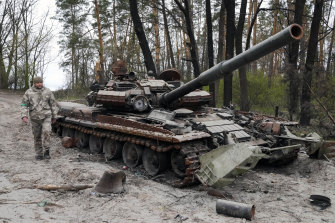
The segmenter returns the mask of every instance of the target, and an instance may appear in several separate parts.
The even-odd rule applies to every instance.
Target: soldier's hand
[[[51,120],[54,125],[56,122],[56,118],[52,118]]]
[[[23,117],[22,120],[25,124],[26,123],[28,122],[28,118],[27,117]]]

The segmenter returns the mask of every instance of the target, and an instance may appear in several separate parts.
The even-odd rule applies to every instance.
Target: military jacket
[[[37,120],[41,120],[45,118],[50,118],[50,117],[54,118],[57,114],[58,110],[58,105],[52,92],[47,88],[43,87],[39,89],[34,86],[32,87],[26,91],[23,97],[21,107],[21,118],[30,116],[31,119]]]

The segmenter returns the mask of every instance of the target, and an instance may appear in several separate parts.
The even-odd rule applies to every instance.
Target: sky
[[[61,25],[55,20],[50,18],[55,15],[56,9],[55,0],[39,0],[36,7],[36,10],[41,16],[46,13],[49,8],[49,17],[48,19],[50,26],[53,25],[54,31],[54,37],[51,42],[49,46],[50,48],[49,57],[51,61],[47,66],[46,72],[43,74],[44,80],[44,86],[52,90],[57,90],[65,87],[66,83],[66,74],[62,70],[59,65],[61,61],[61,56],[57,42],[59,38],[59,32],[61,29]]]

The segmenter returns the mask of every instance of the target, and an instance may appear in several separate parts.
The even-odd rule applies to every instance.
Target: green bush
[[[268,77],[263,72],[251,73],[247,73],[248,85],[248,90],[250,106],[250,110],[270,115],[274,115],[275,107],[279,106],[279,112],[288,114],[287,107],[288,94],[287,83],[282,76],[277,76],[272,78],[271,87],[268,87]],[[332,116],[335,117],[335,95],[335,77],[331,77],[328,79],[317,80],[317,78],[313,76],[313,86],[314,96],[312,93],[312,104],[314,105],[313,114],[313,119],[321,121],[329,122],[329,117],[316,98],[318,98],[327,109]],[[233,103],[237,109],[240,109],[240,88],[238,72],[235,72],[233,76]],[[222,107],[223,103],[223,80],[220,80],[219,93],[219,102],[217,103],[217,107]],[[202,89],[208,91],[208,86],[206,86]]]
[[[271,86],[272,87],[268,88],[268,77],[262,72],[256,73],[247,73],[248,85],[248,90],[250,106],[251,110],[260,112],[268,114],[274,114],[275,106],[279,106],[281,110],[286,109],[286,85],[283,81],[283,77],[274,77],[272,80]],[[233,76],[233,103],[237,109],[239,109],[240,101],[240,86],[239,79],[237,71]],[[217,103],[217,107],[221,107],[223,104],[223,80],[220,80],[219,95],[219,102]],[[202,89],[208,91],[208,86],[206,86]]]
[[[271,87],[268,87],[268,78],[262,71],[257,73],[247,73],[248,85],[248,92],[249,96],[250,110],[258,111],[263,113],[270,114],[274,114],[274,110],[277,105],[282,110],[286,108],[286,91],[287,85],[283,82],[283,78],[279,76],[273,77],[271,81]],[[238,105],[240,101],[239,94],[239,79],[237,75],[235,75],[234,82],[234,89],[238,90],[238,92],[234,91],[236,95],[232,95],[237,99]]]

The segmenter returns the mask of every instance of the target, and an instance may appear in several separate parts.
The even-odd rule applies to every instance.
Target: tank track
[[[188,143],[182,146],[181,150],[180,148],[180,153],[184,156],[185,164],[185,172],[184,177],[183,179],[176,182],[175,182],[174,186],[181,187],[187,186],[195,183],[199,181],[195,178],[195,171],[199,169],[200,169],[200,156],[204,154],[210,150],[210,149],[201,142],[195,142],[193,143]]]
[[[115,132],[108,130],[95,128],[85,127],[75,124],[64,122],[60,122],[58,120],[54,130],[61,137],[61,131],[64,127],[90,135],[93,135],[98,137],[107,138],[124,143],[128,142],[145,147],[157,152],[166,152],[170,151],[179,153],[184,158],[181,160],[179,160],[180,164],[183,168],[181,169],[183,170],[181,174],[176,174],[179,179],[172,181],[163,181],[172,186],[177,187],[184,187],[199,183],[198,179],[195,176],[195,171],[200,168],[200,156],[210,150],[207,146],[204,140],[191,141],[180,143],[173,143],[160,142],[156,140],[146,138],[123,133]]]

